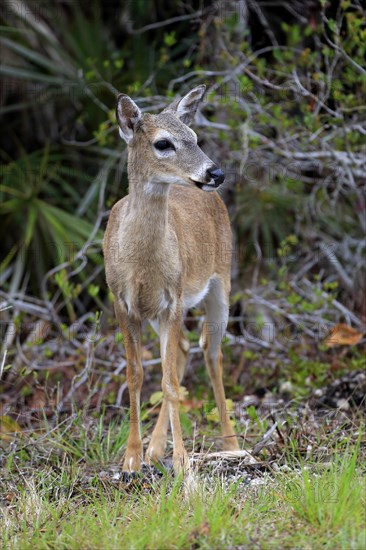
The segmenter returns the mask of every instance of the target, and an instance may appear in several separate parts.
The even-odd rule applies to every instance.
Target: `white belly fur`
[[[209,290],[211,279],[210,279],[204,288],[198,292],[194,294],[186,295],[183,298],[183,306],[185,309],[189,309],[196,306],[197,305],[204,299],[207,294]]]

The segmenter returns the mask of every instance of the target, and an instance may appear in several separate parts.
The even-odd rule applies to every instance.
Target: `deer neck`
[[[168,228],[168,199],[170,184],[162,182],[151,181],[145,176],[138,178],[134,175],[129,174],[129,210],[128,214],[130,230],[134,232],[144,244],[152,242],[153,248],[158,247],[160,243],[164,243]]]

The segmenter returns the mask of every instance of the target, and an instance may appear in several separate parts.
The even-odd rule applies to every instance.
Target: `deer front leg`
[[[164,397],[158,419],[151,438],[145,457],[145,462],[149,464],[162,461],[164,456],[169,420],[168,400]],[[184,373],[189,351],[189,342],[185,336],[183,330],[181,330],[177,353],[176,368],[178,380],[178,386],[181,383]]]
[[[140,470],[143,452],[140,425],[140,396],[143,379],[143,371],[141,361],[141,328],[140,323],[128,317],[121,309],[116,306],[116,313],[120,326],[124,341],[127,364],[127,379],[130,402],[130,430],[127,444],[127,448],[123,464],[123,472],[134,472]]]
[[[189,470],[189,459],[183,443],[182,434],[179,416],[179,379],[177,369],[177,356],[182,322],[181,313],[173,318],[168,317],[161,320],[160,329],[162,364],[163,375],[162,386],[164,398],[169,416],[171,426],[173,441],[173,466],[176,475]]]

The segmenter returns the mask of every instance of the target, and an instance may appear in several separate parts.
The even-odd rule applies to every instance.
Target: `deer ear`
[[[124,94],[120,94],[117,99],[116,112],[116,116],[119,127],[119,133],[121,138],[125,140],[128,145],[130,143],[134,135],[134,131],[137,124],[140,121],[142,114],[138,107],[130,97]]]
[[[192,123],[193,121],[199,104],[202,100],[206,90],[206,85],[201,85],[196,87],[186,94],[183,98],[176,100],[162,112],[174,112],[182,122],[188,125]]]

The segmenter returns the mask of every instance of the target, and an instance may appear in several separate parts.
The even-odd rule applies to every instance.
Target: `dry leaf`
[[[45,408],[47,400],[46,395],[43,389],[41,388],[36,388],[36,389],[30,400],[29,405],[31,408],[40,411]]]
[[[210,533],[210,527],[209,523],[206,521],[194,529],[192,531],[189,535],[189,540],[191,544],[194,547],[196,547],[196,542],[201,538],[207,538]]]
[[[344,324],[336,324],[331,330],[329,334],[326,338],[324,342],[328,347],[341,346],[339,345],[347,346],[351,346],[357,344],[363,338],[363,334],[359,332],[355,329],[348,325]]]

